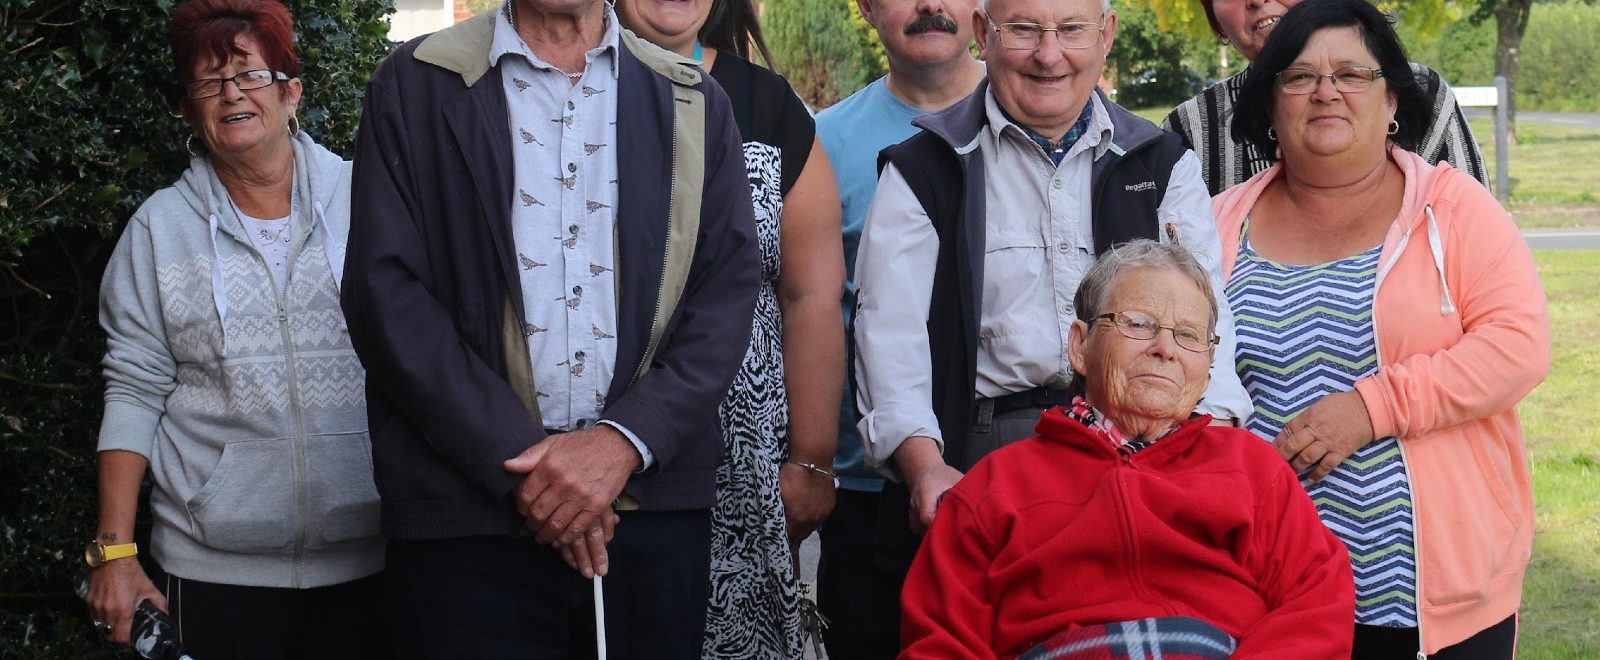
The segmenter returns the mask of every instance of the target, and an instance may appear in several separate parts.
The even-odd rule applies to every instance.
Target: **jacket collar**
[[[963,156],[977,148],[980,132],[990,124],[985,102],[989,94],[989,83],[986,77],[969,96],[947,108],[915,119],[913,124],[934,134]],[[1110,147],[1103,147],[1121,156],[1159,138],[1162,133],[1161,129],[1112,102],[1098,88],[1093,93],[1108,116],[1111,127]],[[1104,152],[1097,150],[1097,155]]]
[[[434,33],[425,38],[414,51],[414,56],[417,60],[438,66],[462,75],[463,83],[470,88],[489,70],[489,52],[493,42],[494,26],[499,12],[484,12],[465,21]]]
[[[1056,406],[1043,413],[1036,427],[1036,435],[1044,441],[1068,445],[1098,456],[1115,460],[1126,459],[1101,435],[1070,415],[1068,409],[1062,406]],[[1181,423],[1144,450],[1137,453],[1135,460],[1145,463],[1176,452],[1180,453],[1199,440],[1212,420],[1210,416],[1200,415]]]
[[[490,68],[490,54],[494,42],[495,24],[500,12],[485,12],[468,20],[430,35],[419,44],[413,55],[417,60],[447,69],[460,75],[465,86],[472,87]],[[676,84],[693,87],[700,83],[702,74],[695,61],[653,45],[623,28],[620,35],[622,50],[632,55],[643,64]]]

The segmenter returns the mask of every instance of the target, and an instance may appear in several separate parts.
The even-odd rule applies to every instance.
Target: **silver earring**
[[[297,116],[291,114],[287,127],[288,132],[291,137],[298,135],[301,131]]]
[[[1276,142],[1277,138],[1273,127],[1269,126],[1267,130],[1267,138],[1271,141]]]
[[[1392,136],[1396,134],[1399,129],[1399,125],[1397,120],[1392,120],[1389,124],[1387,134]]]
[[[200,157],[202,153],[196,150],[193,144],[194,135],[192,133],[185,139],[185,146],[186,150],[191,157]]]

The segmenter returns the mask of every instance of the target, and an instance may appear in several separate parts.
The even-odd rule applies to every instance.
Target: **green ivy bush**
[[[83,544],[94,532],[95,491],[94,450],[103,390],[97,365],[105,344],[97,323],[97,292],[104,263],[124,222],[147,196],[177,179],[187,164],[185,123],[172,115],[176,88],[167,47],[168,18],[175,0],[8,0],[0,5],[0,393],[0,640],[0,658],[111,658],[119,654],[94,636],[70,587]],[[305,93],[300,116],[303,128],[336,152],[351,155],[365,79],[393,46],[387,39],[389,0],[285,0],[295,22]]]
[[[875,31],[860,17],[854,0],[766,0],[762,16],[764,32],[775,59],[773,69],[785,76],[800,98],[812,108],[819,111],[834,104],[887,73],[887,64]]]

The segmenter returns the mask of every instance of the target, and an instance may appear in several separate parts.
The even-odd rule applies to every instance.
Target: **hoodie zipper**
[[[1162,603],[1162,599],[1150,593],[1140,570],[1140,563],[1135,530],[1135,521],[1129,509],[1125,470],[1141,471],[1134,459],[1133,454],[1125,453],[1117,448],[1113,448],[1116,464],[1111,468],[1114,472],[1113,481],[1117,497],[1121,504],[1118,508],[1124,531],[1123,545],[1131,590],[1147,603]],[[1162,608],[1169,615],[1175,615],[1179,613],[1164,604]]]
[[[284,281],[281,285],[272,279],[270,264],[253,244],[247,244],[250,252],[267,273],[268,280],[273,286],[276,316],[282,340],[285,359],[285,372],[293,429],[294,488],[296,529],[291,560],[291,588],[301,588],[301,573],[307,534],[308,495],[306,485],[306,475],[308,471],[303,412],[296,369],[292,333],[289,325],[286,292],[293,277],[299,254],[309,239],[309,235],[304,239],[297,238],[291,246],[286,266]]]
[[[1396,444],[1400,451],[1406,482],[1412,505],[1412,541],[1416,568],[1414,585],[1416,596],[1414,607],[1417,624],[1418,650],[1415,656],[1416,660],[1426,660],[1421,608],[1422,596],[1422,561],[1419,507],[1416,489],[1412,477],[1406,443],[1398,437]],[[1408,243],[1413,228],[1407,228],[1386,265],[1381,263],[1374,284],[1372,310],[1373,338],[1377,369],[1381,373],[1383,362],[1381,335],[1378,326],[1378,310],[1377,297],[1389,271],[1398,260]]]

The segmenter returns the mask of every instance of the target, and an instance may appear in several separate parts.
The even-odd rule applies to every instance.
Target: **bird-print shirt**
[[[566,72],[540,59],[518,35],[506,10],[499,13],[489,57],[491,67],[499,63],[507,104],[514,169],[511,204],[511,220],[526,317],[524,321],[539,408],[547,429],[581,430],[598,424],[615,368],[617,323],[614,234],[618,173],[616,139],[619,27],[613,10],[606,8],[605,31],[599,45],[586,53],[584,71]],[[635,435],[619,425],[608,423],[624,433],[650,464],[651,455]],[[575,82],[567,73],[582,74]]]

